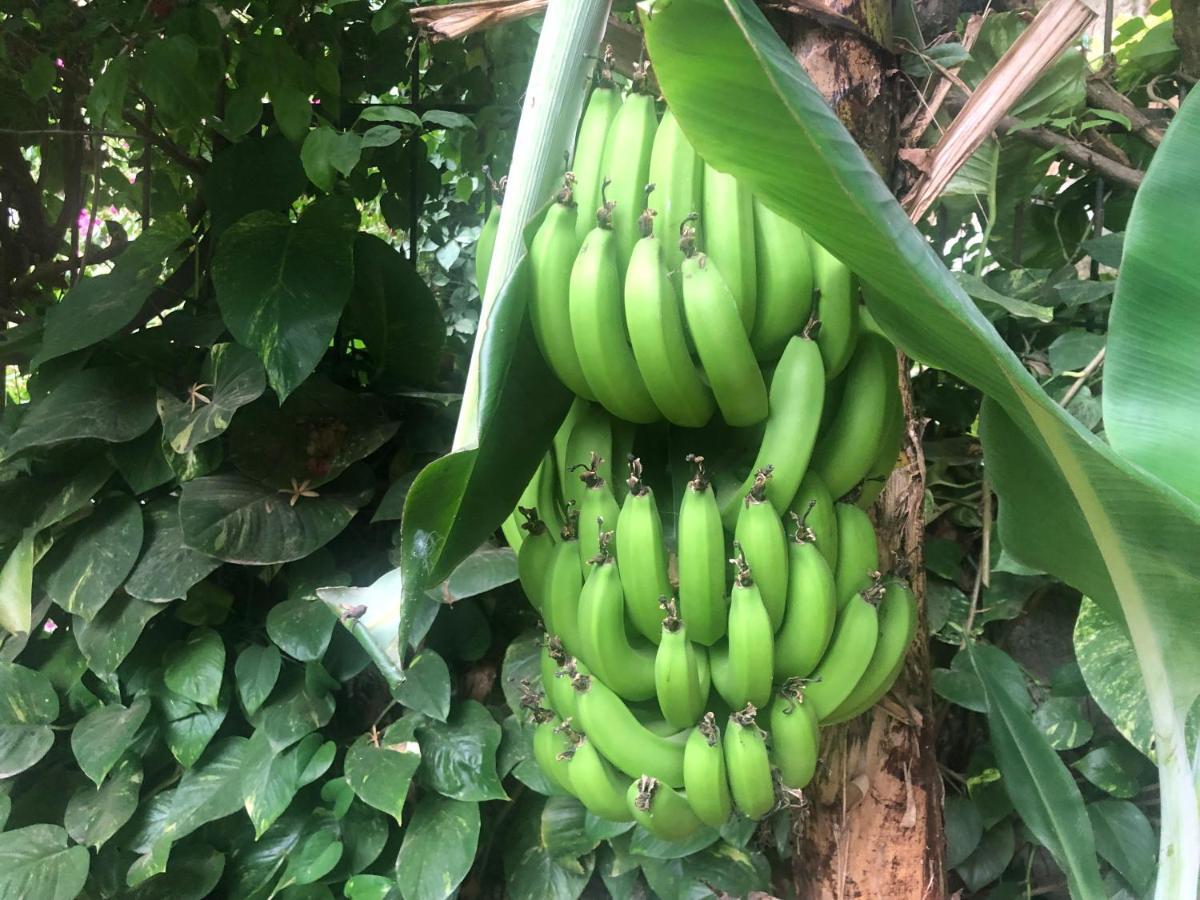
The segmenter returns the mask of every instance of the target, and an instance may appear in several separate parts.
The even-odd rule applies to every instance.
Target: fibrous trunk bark
[[[910,579],[922,605],[921,623],[904,672],[887,698],[867,715],[824,731],[822,747],[823,772],[808,791],[808,806],[796,839],[792,870],[794,895],[804,898],[895,898],[941,900],[945,897],[942,785],[935,755],[927,633],[924,624],[923,518],[924,472],[919,419],[914,413],[905,365],[901,365],[901,386],[908,426],[902,461],[874,509],[883,562]],[[776,22],[802,65],[885,178],[889,179],[899,143],[899,124],[904,114],[894,74],[896,59],[884,48],[890,44],[890,3],[880,0],[827,0],[823,5],[846,20],[835,28],[800,11]],[[924,3],[922,13],[944,18],[957,1]]]

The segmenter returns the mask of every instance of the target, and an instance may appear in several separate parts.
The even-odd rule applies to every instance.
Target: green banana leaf
[[[1200,359],[1200,244],[1195,223],[1200,206],[1200,117],[1200,100],[1190,94],[1155,156],[1149,176],[1138,193],[1128,223],[1121,265],[1109,321],[1109,337],[1104,376],[1103,409],[1106,435],[1116,451],[1200,504]]]
[[[608,11],[608,0],[563,0],[551,3],[543,25],[516,140],[502,215],[452,452],[428,465],[415,479],[407,495],[402,520],[403,599],[399,617],[399,646],[405,646],[417,597],[427,588],[445,579],[458,564],[492,535],[515,505],[565,415],[570,398],[540,356],[525,309],[527,297],[527,232],[551,195],[554,182],[561,176],[562,153],[573,141],[595,48]]]
[[[708,163],[745,181],[764,204],[801,226],[853,269],[871,289],[871,311],[888,336],[913,358],[955,374],[988,394],[984,436],[986,460],[1001,499],[1001,539],[1014,555],[1084,591],[1128,627],[1151,701],[1158,738],[1164,807],[1163,865],[1160,871],[1160,897],[1194,897],[1200,828],[1182,728],[1183,716],[1200,692],[1200,643],[1194,640],[1196,589],[1200,582],[1200,507],[1121,456],[1069,416],[1040,388],[934,253],[759,10],[748,0],[647,0],[639,6],[649,52],[662,91],[686,135]],[[1200,115],[1192,101],[1178,119]]]
[[[1006,691],[1006,667],[1013,664],[997,647],[968,643],[967,652],[984,690],[991,741],[1004,778],[1005,788],[1025,825],[1039,842],[1049,850],[1068,877],[1073,897],[1106,898],[1096,856],[1094,835],[1079,788],[1067,767],[1035,724],[1031,714]]]

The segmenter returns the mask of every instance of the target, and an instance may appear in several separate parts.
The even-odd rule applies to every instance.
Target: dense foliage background
[[[237,8],[191,2],[12,3],[0,16],[0,300],[6,385],[0,456],[4,562],[0,575],[0,896],[446,897],[453,893],[567,897],[602,884],[615,896],[690,896],[712,883],[735,895],[768,885],[773,865],[790,852],[791,809],[761,830],[734,822],[711,847],[673,847],[590,818],[569,797],[555,797],[533,762],[520,710],[520,680],[536,673],[537,638],[507,549],[484,546],[426,598],[416,617],[408,682],[389,688],[386,623],[361,621],[363,601],[393,596],[400,509],[414,473],[448,448],[478,308],[472,248],[490,201],[484,166],[503,171],[537,34],[537,20],[516,21],[454,42],[419,39],[405,2],[263,0]],[[913,380],[926,453],[929,598],[950,865],[967,893],[1001,897],[1063,893],[1063,876],[1013,810],[987,734],[982,688],[960,649],[969,638],[997,647],[1004,681],[1081,783],[1113,896],[1142,897],[1154,881],[1157,800],[1144,699],[1120,627],[1073,591],[1013,562],[993,531],[994,503],[980,461],[977,393],[943,372],[923,370]],[[1117,20],[1110,56],[1094,45],[1063,58],[952,183],[924,228],[980,306],[1052,394],[1097,432],[1107,312],[1134,187],[1187,84],[1167,1]],[[956,36],[908,35],[898,74],[907,91],[929,94],[947,67],[974,86],[1024,26],[1021,15],[992,13],[969,51]],[[1120,163],[1126,180],[1070,160],[1046,132]],[[1097,79],[1152,117],[1148,127],[1100,100]],[[332,585],[370,587],[367,594],[315,594]],[[955,106],[951,101],[923,138],[930,143]]]

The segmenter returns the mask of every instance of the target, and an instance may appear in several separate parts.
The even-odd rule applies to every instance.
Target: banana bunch
[[[869,509],[898,457],[904,426],[895,351],[858,305],[856,282],[846,267],[728,176],[702,163],[668,109],[660,120],[641,71],[623,99],[606,68],[584,111],[571,168],[532,239],[529,310],[538,346],[550,367],[577,398],[502,531],[517,553],[520,584],[545,626],[539,690],[529,687],[534,753],[549,780],[605,820],[637,822],[664,840],[684,840],[701,829],[719,827],[736,811],[757,820],[776,808],[784,791],[805,789],[816,773],[822,726],[856,717],[883,697],[899,675],[916,629],[917,601],[902,580],[884,575]],[[671,241],[655,235],[655,219],[664,221]]]
[[[832,323],[819,338],[822,357],[844,364],[857,330],[850,275],[834,259],[821,257],[802,230],[757,200],[741,182],[704,164],[668,109],[659,120],[653,96],[645,92],[646,70],[636,70],[631,89],[622,97],[606,64],[585,108],[577,136],[571,168],[535,234],[530,250],[531,282],[529,309],[536,340],[551,370],[577,397],[596,402],[615,417],[639,425],[664,420],[681,427],[702,428],[719,412],[723,422],[740,428],[755,425],[768,418],[769,395],[761,364],[777,361],[813,311],[814,277],[821,277],[820,314]]]
[[[794,498],[780,512],[769,498],[776,470],[768,463],[755,472],[731,531],[727,529],[702,456],[688,455],[692,475],[681,487],[672,536],[666,532],[659,498],[639,457],[629,457],[621,502],[609,479],[615,475],[599,453],[613,446],[620,423],[582,400],[556,441],[568,449],[564,468],[549,450],[526,495],[549,503],[544,519],[538,507],[519,507],[524,537],[518,551],[518,574],[525,593],[542,618],[547,633],[540,662],[540,690],[532,699],[535,755],[549,779],[603,819],[637,822],[666,840],[683,840],[704,827],[719,827],[736,810],[757,820],[776,808],[782,790],[807,787],[817,768],[821,725],[848,719],[868,709],[884,695],[899,674],[916,626],[916,600],[902,581],[880,577],[875,535],[866,512],[846,499],[836,502],[814,470],[801,474]]]

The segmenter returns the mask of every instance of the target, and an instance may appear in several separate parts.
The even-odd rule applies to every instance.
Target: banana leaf
[[[415,602],[425,589],[447,578],[456,566],[493,534],[514,507],[566,413],[571,398],[540,357],[525,310],[527,298],[527,231],[553,193],[554,182],[560,177],[563,153],[572,143],[597,45],[607,16],[610,0],[551,0],[543,23],[515,142],[502,213],[452,451],[424,468],[414,481],[406,497],[401,528],[402,607],[399,618],[399,646],[405,646]]]
[[[1184,715],[1200,693],[1200,642],[1195,641],[1196,597],[1200,579],[1200,508],[1185,495],[1124,457],[1073,419],[1042,390],[932,250],[759,10],[748,0],[648,0],[639,5],[649,52],[662,91],[686,135],[709,165],[743,179],[765,205],[796,223],[853,269],[869,288],[870,310],[889,337],[913,359],[951,372],[986,393],[983,434],[986,464],[1000,499],[1002,540],[1009,552],[1086,593],[1127,626],[1150,697],[1157,738],[1164,813],[1158,896],[1195,898],[1200,824],[1183,728]],[[1174,148],[1164,146],[1147,176],[1148,183],[1189,162],[1170,160]],[[1193,96],[1171,128],[1187,132],[1200,109]],[[1175,228],[1191,230],[1195,247],[1195,217],[1176,218]],[[1174,152],[1186,158],[1186,136]]]

